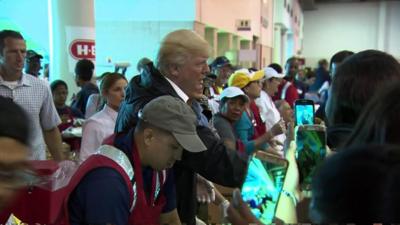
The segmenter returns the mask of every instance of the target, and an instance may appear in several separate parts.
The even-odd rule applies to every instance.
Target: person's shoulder
[[[87,92],[90,92],[90,94],[96,93],[100,93],[99,92],[97,85],[91,82],[90,82],[86,84],[82,87],[82,91],[83,90]]]
[[[96,180],[99,178],[106,178],[111,177],[118,178],[122,178],[122,175],[116,170],[112,168],[106,167],[102,167],[94,169],[88,173],[87,177],[89,177],[89,179],[93,179]]]
[[[85,123],[88,124],[88,123],[92,123],[101,124],[104,119],[105,115],[105,114],[104,110],[102,110],[98,112],[93,115],[87,119]]]
[[[265,92],[267,91],[261,90],[260,94],[260,98],[265,98],[266,99],[268,94]]]
[[[31,84],[33,85],[42,87],[47,88],[49,87],[49,83],[46,81],[29,74],[23,74],[24,78],[27,81]]]
[[[213,124],[224,124],[229,123],[229,121],[219,113],[218,113],[214,115],[213,118]]]
[[[256,105],[258,106],[262,106],[268,103],[270,101],[268,101],[269,99],[268,94],[263,90],[261,90],[260,95],[260,97],[255,100]]]
[[[113,190],[117,190],[121,189],[124,190],[128,187],[124,179],[122,174],[120,174],[117,170],[110,167],[100,167],[92,170],[87,173],[82,179],[79,183],[76,188],[77,189],[84,192],[92,192],[92,196],[98,196],[93,193],[97,193],[100,195],[104,194],[105,195],[109,195]],[[121,193],[129,195],[128,191],[124,192]]]
[[[90,97],[89,95],[88,101],[96,101],[96,102],[100,100],[100,94],[98,93],[92,93],[94,94],[90,94]]]

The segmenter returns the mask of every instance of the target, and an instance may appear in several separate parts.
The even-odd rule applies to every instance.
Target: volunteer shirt
[[[128,224],[129,213],[130,205],[128,188],[122,176],[116,171],[110,168],[98,168],[87,174],[81,181],[70,197],[69,206],[69,216],[71,225],[79,225],[83,224],[98,225],[104,225],[108,224],[119,225],[124,225]],[[176,208],[176,200],[175,183],[172,171],[168,171],[167,175],[167,179],[160,194],[164,194],[166,198],[166,204],[161,212],[165,213],[169,212]],[[153,169],[149,167],[142,167],[145,192],[148,198],[151,191]],[[125,152],[131,160],[132,151],[131,147],[133,138],[127,138],[132,136],[133,132],[131,131],[124,137],[120,143],[116,146]]]
[[[123,178],[116,170],[109,168],[98,168],[86,175],[71,195],[68,206],[69,210],[70,225],[75,225],[87,224],[96,225],[104,225],[108,224],[119,225],[124,225],[128,224],[130,200],[128,188]],[[167,203],[164,207],[163,212],[169,212],[176,208],[175,191],[173,173],[168,173],[168,177],[164,186],[164,192],[167,199]],[[143,168],[143,175],[145,190],[151,190],[152,172],[150,168]],[[150,191],[146,191],[147,197]]]

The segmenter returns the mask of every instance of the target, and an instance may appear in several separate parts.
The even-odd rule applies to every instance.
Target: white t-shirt
[[[261,119],[265,122],[265,125],[268,132],[279,120],[280,120],[281,116],[272,99],[263,89],[260,94],[260,97],[255,100],[257,106],[259,107]],[[286,134],[279,134],[281,135],[277,135],[274,139],[282,143],[284,142],[286,138]],[[279,146],[278,150],[282,150],[281,146],[280,148]]]
[[[280,120],[281,116],[272,99],[266,92],[262,90],[260,94],[260,97],[255,100],[257,106],[259,107],[260,113],[261,118],[265,123],[267,130],[270,130],[273,126],[275,124]]]

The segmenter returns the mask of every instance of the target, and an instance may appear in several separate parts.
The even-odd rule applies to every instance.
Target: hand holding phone
[[[327,151],[326,146],[326,130],[325,126],[321,125],[303,125],[299,126],[296,132],[296,143],[297,147],[296,152],[296,157],[299,169],[300,180],[300,184],[303,190],[310,190],[311,186],[312,179],[315,172],[316,167],[324,160]]]
[[[299,99],[295,101],[295,125],[297,126],[299,125],[314,124],[315,111],[314,110],[314,102],[311,100],[303,99]]]
[[[246,178],[241,190],[241,194],[245,202],[247,203],[255,217],[265,224],[273,223],[272,222],[275,216],[276,208],[285,179],[288,166],[288,162],[284,159],[272,154],[260,151],[258,151],[250,160]]]
[[[233,224],[250,224],[259,225],[263,224],[255,217],[248,206],[243,200],[241,196],[240,190],[236,189],[233,192],[232,196],[232,200],[227,210],[227,215],[228,221],[232,223]]]

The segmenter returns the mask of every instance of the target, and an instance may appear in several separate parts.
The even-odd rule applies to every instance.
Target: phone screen
[[[326,153],[326,134],[325,127],[317,125],[308,125],[300,126],[297,131],[296,140],[297,147],[296,156],[299,168],[300,180],[300,184],[303,190],[310,190],[312,179],[315,172],[316,167],[322,162],[325,157]]]
[[[314,124],[314,108],[313,104],[296,104],[295,107],[296,125]]]
[[[243,199],[248,205],[255,216],[264,224],[269,224],[273,222],[277,205],[287,171],[288,162],[284,159],[280,159],[279,156],[275,156],[264,152],[257,152],[255,156],[251,158],[248,166],[248,170],[246,178],[241,190],[241,194]]]

